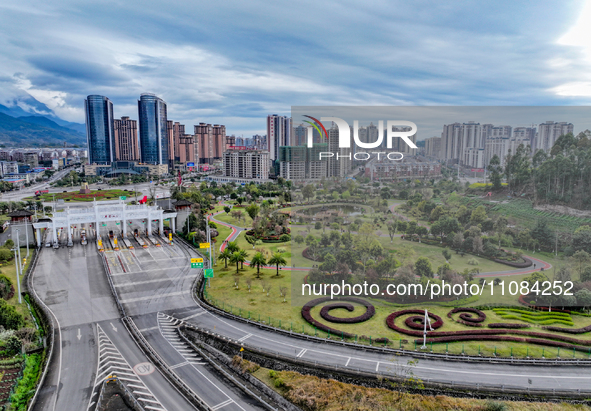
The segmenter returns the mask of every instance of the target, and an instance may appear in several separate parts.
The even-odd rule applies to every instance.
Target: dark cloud
[[[541,105],[590,103],[591,97],[562,97],[551,90],[556,86],[585,78],[590,69],[578,50],[555,43],[577,19],[583,1],[558,2],[547,0],[532,2],[499,1],[485,2],[476,0],[457,2],[424,1],[414,2],[377,0],[372,2],[299,0],[286,3],[279,2],[231,0],[223,3],[180,1],[75,2],[71,0],[60,1],[60,7],[21,0],[18,8],[0,7],[0,54],[8,60],[0,69],[0,77],[37,91],[38,99],[57,94],[67,109],[57,108],[70,120],[82,121],[82,99],[88,94],[104,94],[114,100],[116,115],[138,116],[133,107],[141,92],[152,91],[168,101],[171,118],[187,123],[227,119],[230,133],[251,130],[258,117],[260,131],[264,131],[267,113],[289,114],[291,105],[327,104],[364,105]]]

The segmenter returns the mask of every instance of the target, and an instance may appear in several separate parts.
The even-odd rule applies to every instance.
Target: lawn
[[[236,209],[233,208],[231,212],[226,214],[225,212],[217,215],[214,218],[220,221],[237,226],[241,227],[250,228],[252,225],[252,220],[244,208],[240,208]],[[240,220],[236,218],[232,217],[232,211],[238,211],[242,211],[242,216]]]
[[[15,294],[11,299],[7,300],[8,304],[15,306],[16,310],[25,317],[27,324],[25,325],[34,327],[32,318],[26,302],[23,297],[21,305],[18,302],[18,292],[15,259],[0,265],[0,272],[11,280],[15,290]],[[25,273],[33,258],[35,250],[31,248],[29,257],[27,260],[23,271]],[[24,246],[21,250],[21,257],[25,258],[27,252]],[[24,280],[22,275],[20,276],[21,284],[21,292],[24,288]]]
[[[46,202],[50,202],[54,200],[62,199],[66,201],[87,202],[96,200],[98,201],[118,199],[121,196],[125,196],[129,199],[130,198],[135,197],[136,193],[132,191],[128,191],[119,189],[110,189],[108,190],[93,190],[88,194],[80,194],[79,191],[74,191],[58,193],[48,193],[40,195],[39,198],[35,197],[29,197],[24,200],[40,200]],[[138,192],[138,199],[143,198],[142,194]]]
[[[329,337],[325,331],[318,331],[300,316],[302,303],[317,297],[301,297],[301,288],[306,271],[281,270],[278,278],[274,269],[261,269],[262,280],[271,286],[271,292],[263,291],[264,283],[256,278],[256,269],[247,266],[239,272],[239,285],[235,287],[235,266],[224,267],[224,262],[218,261],[215,277],[206,291],[209,300],[221,308],[238,315],[297,332],[324,337]],[[399,333],[386,327],[386,318],[393,312],[401,309],[400,305],[373,298],[365,298],[375,306],[376,314],[369,321],[355,324],[330,323],[322,319],[319,314],[322,305],[314,307],[311,311],[313,318],[338,330],[357,335],[360,343],[368,344],[377,338],[386,337],[390,340],[387,346],[415,350],[414,337]],[[539,357],[554,358],[559,355],[563,358],[574,356],[572,351],[521,343],[497,341],[491,342],[467,342],[432,344],[427,349],[434,352],[492,356]],[[403,240],[397,236],[392,243],[386,233],[375,237],[387,251],[392,253],[401,263],[414,263],[418,257],[428,257],[434,270],[445,261],[441,247]],[[454,270],[461,271],[465,269],[479,268],[481,272],[512,271],[512,267],[468,254],[462,257],[454,252],[449,262]],[[470,300],[458,306],[483,306],[503,304],[518,306],[517,296],[510,295],[505,285],[505,295],[501,295],[501,286],[491,287],[487,285],[478,300]],[[270,254],[284,247],[288,266],[308,267],[316,263],[304,258],[301,254],[305,244],[287,243],[264,243],[256,248],[267,250]],[[431,303],[429,304],[405,305],[404,308],[427,309],[443,318],[444,324],[438,331],[450,331],[467,330],[466,326],[453,321],[446,316],[453,307]],[[522,321],[504,318],[491,309],[487,309],[484,329],[488,323],[523,323]],[[295,224],[292,228],[292,236],[301,234],[305,237],[309,232],[319,238],[323,231]],[[360,307],[352,312],[342,309],[331,310],[331,315],[344,318],[359,316],[366,308]],[[580,328],[591,324],[591,318],[572,315],[573,328]],[[237,240],[239,246],[249,254],[249,260],[256,251],[246,241],[243,233]],[[499,277],[505,281],[522,281],[529,273]],[[561,262],[559,258],[543,254],[538,257],[554,264]],[[289,290],[286,303],[278,291],[283,286]],[[220,226],[220,241],[228,235],[231,230]],[[576,358],[591,358],[591,349],[589,353],[579,352],[574,353]],[[403,317],[396,320],[397,325],[407,329]],[[541,332],[539,326],[534,324],[527,330]],[[469,259],[475,259],[479,265],[468,265]],[[250,292],[246,284],[247,278],[252,281]],[[338,335],[331,335],[332,339],[341,339]],[[223,220],[232,218],[223,214]],[[485,278],[491,282],[495,276]],[[576,338],[586,339],[584,335]]]

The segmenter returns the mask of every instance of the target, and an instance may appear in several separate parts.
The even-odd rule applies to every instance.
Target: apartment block
[[[115,150],[115,160],[134,161],[139,161],[139,150],[137,128],[137,121],[124,116],[120,119],[115,119],[114,122]]]
[[[248,179],[265,180],[269,178],[270,165],[269,154],[267,151],[257,150],[228,150],[223,155],[223,164],[224,176],[233,178]]]

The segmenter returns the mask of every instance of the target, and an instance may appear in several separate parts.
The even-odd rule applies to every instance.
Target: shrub
[[[279,240],[283,242],[287,242],[291,240],[291,236],[288,234],[282,234],[279,238]]]
[[[0,298],[0,325],[4,327],[4,328],[16,330],[24,326],[24,318],[21,314],[16,311],[15,307],[10,305],[4,300]]]
[[[350,324],[364,322],[372,318],[375,314],[375,307],[371,304],[363,300],[351,297],[346,300],[349,301],[353,301],[363,305],[366,307],[366,312],[362,315],[356,317],[346,318],[338,318],[330,315],[328,311],[335,309],[342,308],[346,309],[350,312],[354,311],[355,307],[351,304],[345,303],[341,303],[331,304],[323,307],[320,312],[321,317],[326,320],[330,322],[339,323],[346,323]]]
[[[34,389],[38,379],[42,360],[42,356],[37,352],[26,357],[25,366],[22,379],[18,383],[16,389],[10,398],[13,409],[17,411],[25,411],[28,400],[35,394]]]
[[[490,328],[507,328],[512,329],[525,328],[529,328],[530,326],[529,324],[509,323],[491,323],[487,325]]]
[[[470,258],[467,262],[468,264],[473,265],[479,265],[479,264],[478,260],[474,258]]]
[[[326,332],[330,332],[331,334],[340,335],[343,337],[351,338],[356,336],[353,334],[334,329],[323,324],[313,318],[310,312],[313,307],[324,302],[329,301],[334,301],[335,298],[331,299],[331,297],[322,297],[310,301],[305,304],[302,308],[301,313],[302,317],[309,323],[317,328]],[[357,298],[351,297],[340,297],[335,299],[337,300],[354,302],[362,304],[368,308],[365,314],[359,317],[364,317],[369,310],[368,303],[363,300]],[[328,315],[329,308],[325,313],[325,315]],[[371,306],[374,310],[375,315],[375,308]]]
[[[481,327],[482,325],[481,323],[486,319],[486,315],[482,311],[475,308],[465,308],[459,307],[452,310],[446,315],[451,319],[459,323],[469,326]],[[460,311],[459,319],[455,320],[453,319],[452,314],[458,313]],[[478,315],[476,318],[472,317],[472,313]]]

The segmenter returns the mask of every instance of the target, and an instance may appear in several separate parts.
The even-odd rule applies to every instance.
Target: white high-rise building
[[[574,127],[572,123],[547,121],[547,122],[539,124],[537,138],[536,136],[533,151],[534,152],[540,149],[547,151],[551,150],[551,149],[558,138],[562,135],[569,133],[573,133]]]
[[[292,119],[290,117],[273,114],[267,117],[267,141],[270,160],[275,161],[279,156],[279,147],[292,145],[291,144]]]

